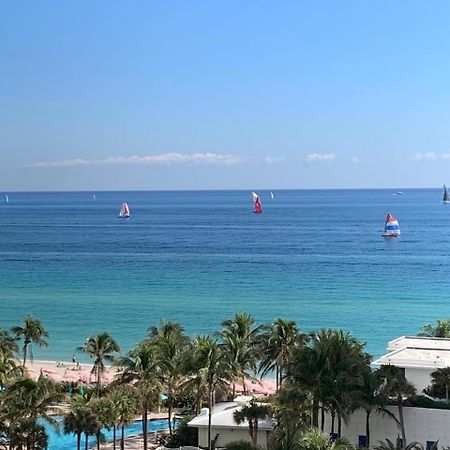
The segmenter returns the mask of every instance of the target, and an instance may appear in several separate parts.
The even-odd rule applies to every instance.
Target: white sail
[[[119,213],[119,217],[123,218],[127,218],[130,217],[130,211],[127,203],[125,201],[122,205],[121,209]]]
[[[255,203],[259,197],[257,193],[256,192],[252,192],[252,202]]]
[[[274,195],[272,191],[270,194],[271,195],[271,199],[274,199]]]

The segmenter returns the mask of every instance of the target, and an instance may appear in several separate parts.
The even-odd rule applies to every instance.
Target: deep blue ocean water
[[[250,312],[260,322],[268,322],[279,316],[296,320],[302,330],[309,331],[323,327],[336,327],[349,330],[366,343],[368,350],[376,355],[382,354],[388,340],[404,334],[416,334],[422,324],[450,316],[450,205],[442,205],[440,189],[404,190],[405,195],[395,197],[392,190],[322,190],[276,191],[272,201],[268,191],[259,191],[265,213],[253,215],[249,191],[141,192],[97,192],[95,202],[91,192],[49,193],[9,193],[9,204],[0,203],[0,327],[11,327],[29,313],[42,320],[51,335],[48,349],[35,349],[35,358],[68,360],[89,334],[107,329],[126,350],[146,335],[147,328],[163,319],[180,321],[189,334],[216,331],[221,321],[240,311]],[[388,211],[398,218],[402,232],[401,239],[387,240],[381,237],[385,216]],[[130,220],[117,219],[122,201],[129,202],[132,214]]]

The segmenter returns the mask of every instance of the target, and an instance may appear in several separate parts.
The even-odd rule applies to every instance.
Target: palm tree
[[[0,329],[0,356],[11,358],[18,350],[18,347],[16,339],[12,336],[10,336],[8,332],[6,330]]]
[[[23,339],[23,365],[25,368],[27,357],[28,349],[30,354],[31,359],[33,359],[32,344],[34,343],[40,347],[47,347],[48,343],[45,338],[47,338],[49,335],[42,324],[38,319],[34,319],[31,315],[24,318],[24,326],[16,326],[11,329],[17,339]]]
[[[381,414],[390,416],[395,419],[390,411],[385,407],[386,403],[386,398],[381,393],[381,385],[382,381],[378,370],[373,372],[369,367],[363,374],[361,385],[359,387],[358,392],[359,396],[358,401],[358,406],[365,410],[366,416],[365,425],[366,423],[366,448],[370,448],[370,419],[371,413],[375,411]]]
[[[202,381],[205,384],[207,392],[209,413],[208,416],[208,449],[211,450],[212,446],[211,435],[211,426],[212,410],[214,402],[214,395],[218,387],[226,385],[229,374],[229,369],[227,356],[223,347],[218,344],[217,341],[210,336],[200,336],[196,338],[197,342],[196,351],[192,356],[197,362],[200,368],[198,371]]]
[[[182,363],[185,351],[189,342],[189,338],[184,334],[184,330],[179,323],[161,321],[159,328],[155,327],[150,327],[148,331],[149,335],[149,342],[155,353],[156,362],[160,370],[159,374],[162,382],[167,394],[168,410],[169,433],[171,436],[173,432],[172,417],[173,403],[175,390],[180,383],[182,375]]]
[[[450,367],[445,367],[447,368],[441,368],[436,370],[431,373],[432,381],[433,385],[439,385],[444,386],[445,390],[445,396],[446,400],[449,400],[450,380]]]
[[[291,450],[295,448],[301,434],[309,426],[311,419],[311,402],[310,395],[306,392],[291,384],[287,381],[278,392],[271,403],[275,420],[277,424],[272,435],[272,440],[277,450]]]
[[[88,353],[92,359],[94,357],[94,363],[92,371],[96,376],[97,394],[99,396],[101,389],[101,375],[105,370],[105,366],[104,362],[113,362],[115,358],[113,354],[120,351],[120,348],[116,340],[114,340],[108,332],[102,332],[92,336],[88,337],[83,346],[77,348],[77,351]]]
[[[263,324],[254,328],[255,320],[251,315],[244,313],[238,313],[231,319],[222,322],[221,336],[223,340],[223,344],[226,349],[230,364],[234,371],[235,378],[242,382],[244,393],[246,389],[245,384],[245,378],[252,378],[256,370],[258,351],[259,335],[264,328]],[[234,394],[234,383],[233,385],[233,396]]]
[[[137,412],[138,412],[137,395],[135,388],[129,385],[122,385],[114,388],[110,394],[110,398],[114,404],[114,407],[117,414],[118,423],[121,428],[121,441],[120,449],[124,450],[125,446],[125,435],[124,433],[125,425],[132,423],[135,419]]]
[[[269,405],[260,403],[252,399],[250,402],[239,410],[236,410],[233,415],[234,420],[238,425],[248,420],[249,428],[249,432],[253,445],[257,446],[258,430],[259,420],[263,420],[268,416],[269,412]]]
[[[334,428],[334,416],[338,417],[338,434],[340,434],[342,419],[346,418],[354,406],[357,389],[362,373],[369,361],[368,355],[363,351],[364,345],[359,342],[348,333],[328,329],[312,334],[309,344],[296,350],[289,365],[287,375],[293,384],[310,392],[312,396],[312,425],[318,429],[319,423],[319,410],[322,405],[322,431],[324,424],[325,407],[329,407],[332,417],[332,427]]]
[[[93,421],[97,422],[92,412],[89,408],[85,407],[74,407],[69,413],[64,416],[63,421],[63,430],[65,434],[75,434],[77,442],[77,450],[80,450],[81,446],[81,437],[83,433],[87,430],[91,430]],[[87,432],[90,434],[90,431]]]
[[[417,336],[433,337],[446,338],[450,338],[450,320],[437,320],[434,327],[430,324],[423,326]]]
[[[398,418],[397,422],[399,426],[402,438],[402,447],[405,448],[407,444],[405,427],[403,413],[403,407],[404,397],[414,396],[416,392],[414,385],[407,381],[404,371],[399,367],[388,365],[380,366],[380,376],[384,384],[381,386],[381,394],[389,398],[395,398],[397,403],[398,413]]]
[[[306,336],[299,333],[298,327],[294,321],[277,318],[267,331],[262,334],[260,346],[261,348],[261,360],[259,368],[262,377],[268,373],[275,371],[276,379],[276,392],[280,389],[287,370],[288,363],[294,351],[300,346],[304,345],[306,340]]]
[[[155,355],[155,349],[147,342],[141,342],[133,350],[129,352],[129,356],[118,360],[117,363],[123,370],[121,377],[121,382],[128,382],[135,381],[137,382],[135,386],[138,392],[138,397],[142,415],[142,425],[144,446],[144,450],[148,449],[148,413],[154,408],[159,405],[161,392],[161,385],[158,379],[159,370]]]

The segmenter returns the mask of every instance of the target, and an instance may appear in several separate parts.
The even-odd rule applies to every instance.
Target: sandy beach
[[[76,382],[90,384],[95,382],[95,376],[92,372],[93,365],[61,361],[56,361],[34,360],[34,361],[26,363],[26,368],[29,375],[32,379],[37,379],[42,374],[55,382]],[[113,381],[118,372],[117,368],[107,366],[105,371],[102,375],[102,382],[107,384]]]
[[[92,384],[96,382],[96,377],[92,372],[93,364],[67,362],[61,361],[35,360],[31,362],[29,360],[26,365],[27,371],[29,375],[32,379],[36,379],[42,374],[55,382],[71,382],[88,384]],[[245,383],[246,393],[254,395],[270,395],[275,393],[275,381],[270,379],[264,379],[259,382],[249,380]],[[113,381],[119,372],[118,368],[107,366],[105,371],[102,375],[102,382],[108,384]],[[236,383],[235,388],[235,393],[243,393],[244,389],[241,383]]]

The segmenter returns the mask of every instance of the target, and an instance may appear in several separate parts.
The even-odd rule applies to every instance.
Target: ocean
[[[48,348],[34,350],[35,359],[69,360],[88,335],[105,330],[118,340],[124,352],[146,336],[147,328],[163,319],[181,322],[189,334],[214,332],[222,321],[238,312],[250,312],[258,322],[269,322],[278,317],[296,320],[301,330],[308,332],[324,327],[340,328],[350,331],[367,345],[367,350],[376,356],[383,354],[389,340],[401,335],[417,333],[422,325],[450,315],[450,205],[441,204],[441,191],[437,189],[411,189],[397,196],[394,190],[308,190],[274,191],[273,201],[269,191],[259,191],[264,212],[260,215],[252,214],[251,193],[247,191],[179,191],[97,192],[95,201],[92,192],[57,192],[9,193],[9,203],[0,203],[0,327],[6,328],[19,324],[25,315],[31,314],[43,322],[50,335]],[[402,233],[399,239],[383,239],[381,235],[387,211],[398,218]],[[123,201],[129,202],[132,216],[127,220],[116,217]]]

